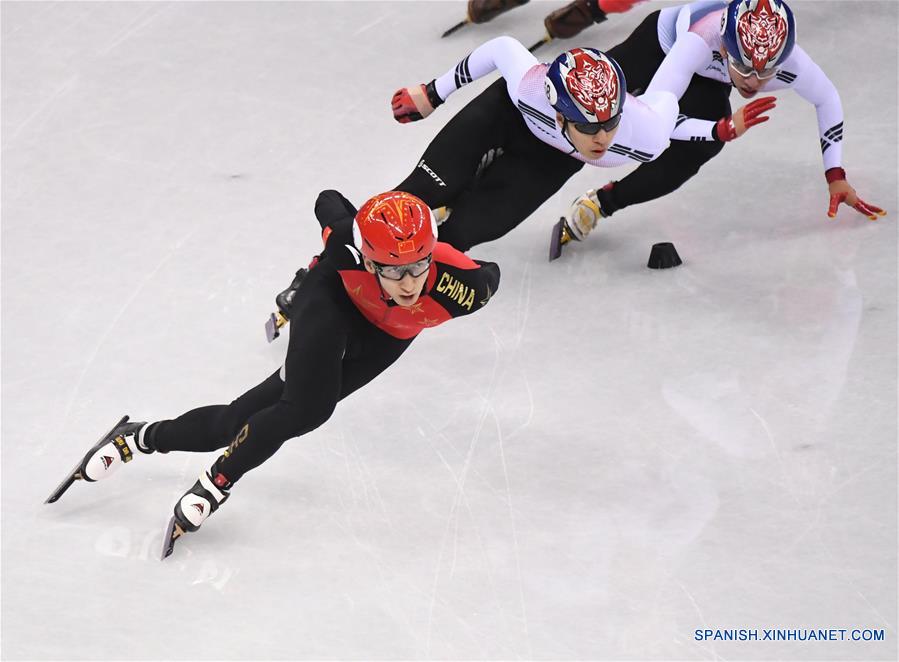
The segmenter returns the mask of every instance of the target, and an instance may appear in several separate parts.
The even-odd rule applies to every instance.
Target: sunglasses
[[[429,255],[425,258],[416,262],[400,265],[388,265],[371,262],[377,274],[389,280],[398,281],[402,280],[407,273],[414,278],[421,276],[427,271],[432,261],[432,256]]]
[[[619,124],[622,116],[620,112],[617,115],[603,122],[589,123],[583,123],[571,122],[575,129],[581,133],[589,135],[595,135],[600,131],[610,132],[616,128]]]
[[[741,62],[736,61],[728,55],[728,62],[737,74],[744,78],[748,78],[754,74],[760,81],[768,80],[777,74],[778,68],[774,67],[763,72],[759,72],[750,66],[745,65]]]

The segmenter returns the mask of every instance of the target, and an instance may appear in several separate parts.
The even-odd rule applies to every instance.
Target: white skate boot
[[[166,531],[164,535],[162,555],[163,560],[173,552],[175,540],[186,533],[197,531],[203,523],[230,495],[229,489],[232,484],[217,470],[215,464],[210,471],[203,471],[194,485],[179,499],[174,508],[174,513],[170,520]]]
[[[147,429],[147,422],[129,422],[128,416],[124,416],[120,421],[93,446],[44,503],[52,503],[58,500],[67,489],[77,480],[92,482],[105,478],[125,463],[130,462],[137,452],[147,454],[155,452],[144,443],[144,435]]]

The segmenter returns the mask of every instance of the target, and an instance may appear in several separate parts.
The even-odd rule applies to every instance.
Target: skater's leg
[[[51,495],[47,502],[55,502],[75,479],[82,479],[93,482],[107,477],[141,453],[166,452],[177,450],[200,452],[212,451],[225,446],[233,439],[238,427],[253,412],[276,400],[284,387],[276,373],[228,405],[207,406],[192,410],[177,418],[149,424],[124,420],[117,425],[86,453],[79,466],[71,474],[72,478]]]
[[[372,326],[354,309],[344,312],[342,328],[352,330],[339,341],[329,346],[322,338],[314,341],[305,333],[303,321],[295,322],[283,372],[284,384],[279,400],[267,408],[253,414],[237,432],[230,446],[215,466],[232,483],[273,455],[286,440],[311,432],[330,418],[338,401],[368,382],[394,362],[412,341],[394,338]]]
[[[278,400],[283,389],[283,384],[277,371],[265,380],[227,405],[213,405],[196,408],[172,420],[164,420],[151,424],[146,435],[147,443],[150,448],[162,452],[176,451],[207,452],[225,447],[232,441],[238,430],[253,413],[271,405]]]
[[[525,220],[583,167],[583,163],[527,135],[524,139],[535,144],[529,144],[526,149],[510,151],[494,161],[477,181],[472,189],[464,194],[455,202],[450,217],[440,228],[440,239],[464,252],[476,245],[502,237]]]
[[[344,196],[339,192],[335,190],[324,190],[319,193],[315,203],[315,215],[320,224],[323,229],[335,223],[345,219],[353,219],[358,211],[354,205]]]
[[[284,386],[276,373],[263,382],[227,405],[206,406],[192,410],[177,418],[149,424],[124,420],[117,425],[85,454],[79,466],[72,473],[68,484],[63,484],[49,497],[48,502],[56,501],[68,487],[74,479],[83,479],[92,482],[108,477],[122,465],[129,462],[137,455],[156,451],[165,453],[173,450],[205,452],[222,448],[232,441],[240,425],[254,412],[277,400]]]
[[[215,466],[232,483],[273,455],[286,440],[306,433],[318,427],[331,416],[340,394],[342,362],[347,349],[351,331],[357,319],[364,319],[346,297],[334,298],[331,288],[326,284],[333,273],[326,274],[313,268],[302,291],[304,295],[294,301],[295,317],[292,323],[287,353],[283,368],[273,376],[271,395],[264,406],[249,413],[236,423],[228,448]]]
[[[175,538],[183,531],[194,531],[228,498],[232,485],[247,472],[269,459],[287,439],[304,434],[320,425],[329,418],[339,400],[368,382],[394,362],[412,341],[393,338],[373,327],[354,309],[344,319],[354,327],[340,353],[335,355],[323,347],[308,344],[308,337],[294,334],[282,375],[285,379],[284,389],[278,402],[252,415],[239,431],[226,451],[176,504],[163,556],[171,553]],[[322,361],[322,350],[330,356],[330,360]]]
[[[454,207],[455,200],[472,182],[483,158],[492,149],[504,146],[508,128],[513,123],[523,124],[521,117],[509,98],[504,79],[500,78],[462,109],[442,128],[431,142],[409,176],[395,188],[416,195],[433,209],[445,206]]]

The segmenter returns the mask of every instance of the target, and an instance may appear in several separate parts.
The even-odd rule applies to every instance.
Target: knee
[[[314,213],[323,229],[324,228],[343,218],[350,217],[354,217],[357,211],[355,208],[342,194],[335,190],[325,190],[320,192],[315,202]]]
[[[214,422],[215,436],[220,442],[222,446],[227,446],[233,440],[240,430],[245,425],[247,415],[245,412],[241,412],[237,401],[234,401],[217,416]]]
[[[293,437],[304,435],[323,425],[332,415],[336,407],[336,402],[331,401],[318,403],[305,401],[302,405],[283,400],[276,405],[277,414],[281,421],[283,428]]]

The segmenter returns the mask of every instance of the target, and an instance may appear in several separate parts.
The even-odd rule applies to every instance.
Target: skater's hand
[[[407,123],[423,119],[430,115],[442,102],[433,87],[434,81],[432,83],[402,88],[396,91],[393,96],[391,102],[394,118],[401,123]]]
[[[835,217],[840,204],[847,204],[871,220],[877,220],[879,216],[885,216],[886,212],[880,208],[865,202],[859,198],[854,188],[845,180],[845,171],[841,168],[831,168],[825,173],[829,188],[830,200],[827,216],[831,218]]]
[[[717,122],[715,131],[717,139],[722,142],[728,142],[741,136],[750,128],[758,124],[768,121],[769,117],[763,114],[773,109],[776,105],[776,97],[768,96],[751,101],[740,108],[730,116],[721,119]]]
[[[568,214],[567,225],[569,230],[576,240],[583,240],[595,227],[599,220],[603,216],[601,206],[595,189],[591,189],[573,201]]]

